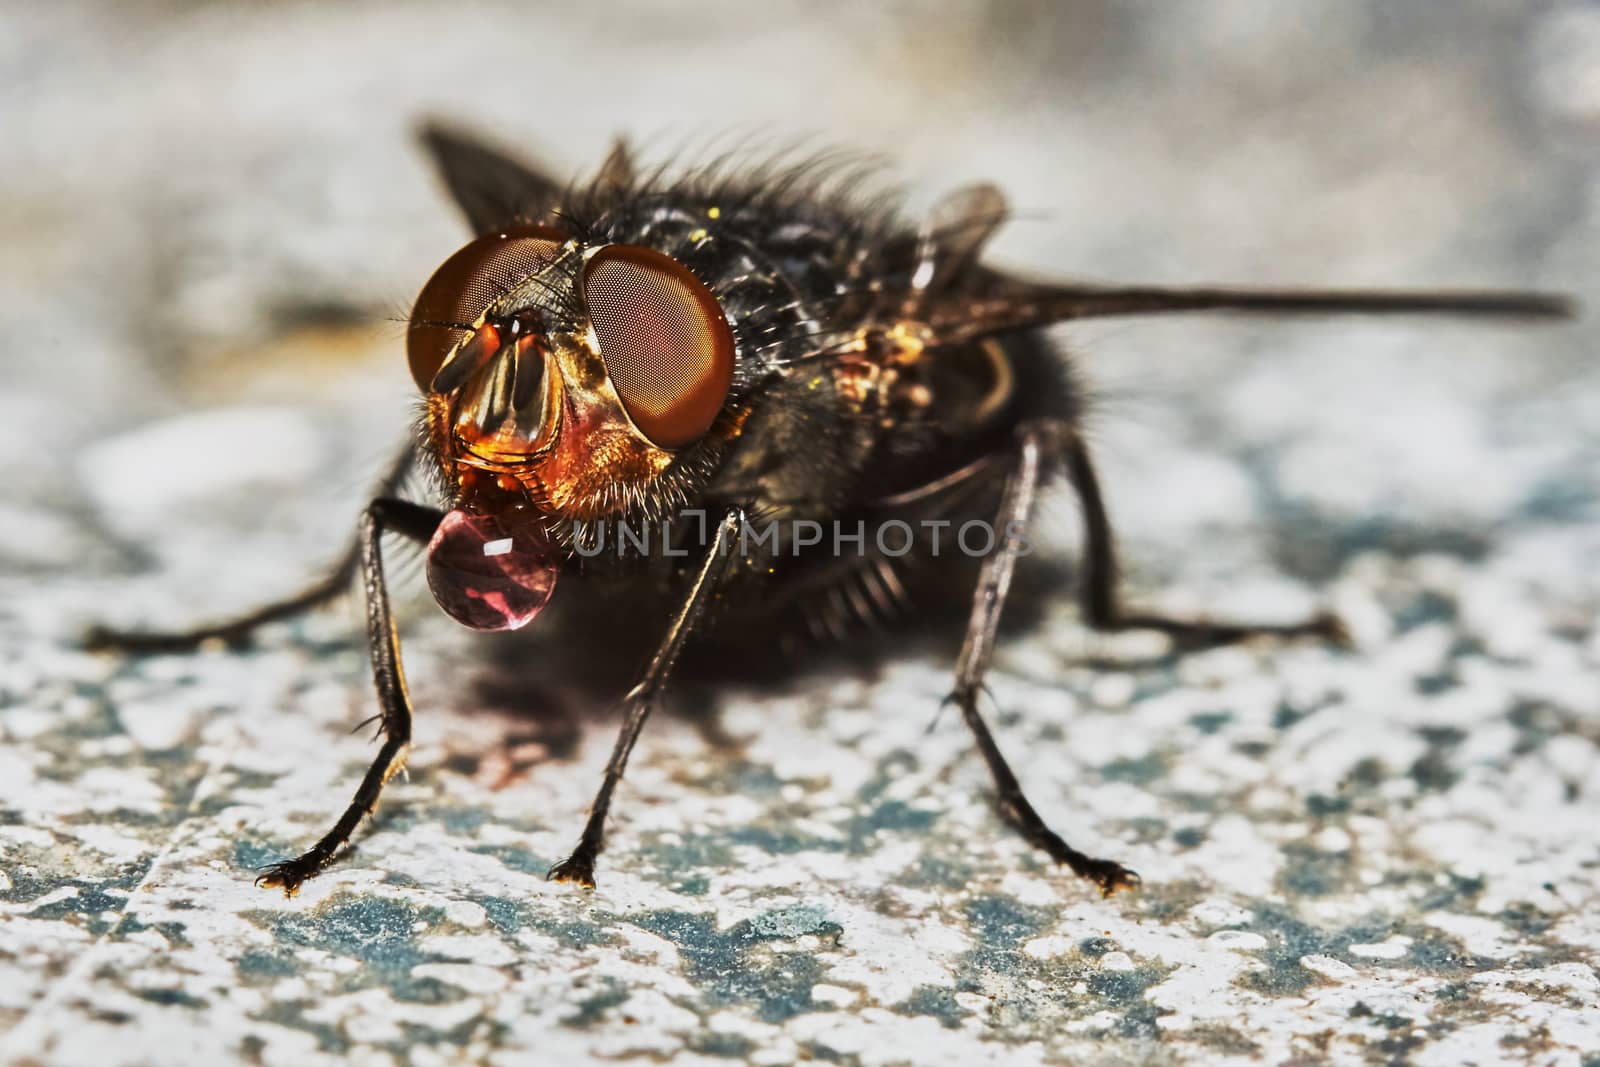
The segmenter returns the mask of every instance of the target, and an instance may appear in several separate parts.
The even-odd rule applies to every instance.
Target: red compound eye
[[[597,250],[587,263],[582,281],[583,294],[607,372],[631,421],[651,442],[665,449],[679,448],[702,438],[718,415],[732,385],[735,347],[729,325],[715,297],[686,267],[664,254],[640,246],[610,245]]]
[[[407,333],[407,349],[412,377],[425,394],[448,353],[471,333],[468,327],[494,302],[518,282],[539,270],[553,258],[566,238],[550,227],[522,226],[475,239],[450,256],[425,284],[415,303]]]

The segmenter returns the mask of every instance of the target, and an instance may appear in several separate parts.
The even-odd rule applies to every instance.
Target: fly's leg
[[[1045,824],[1025,795],[978,709],[978,698],[992,655],[999,623],[1021,548],[1021,534],[1028,520],[1039,482],[1046,444],[1050,436],[1044,427],[1028,426],[1021,433],[1016,467],[1007,483],[998,514],[997,529],[1004,542],[984,560],[956,670],[955,685],[949,699],[959,707],[995,782],[999,814],[1028,842],[1099,887],[1103,895],[1139,885],[1138,875],[1112,860],[1094,858],[1075,849]]]
[[[363,817],[373,812],[384,784],[403,766],[411,741],[413,714],[400,660],[398,637],[393,623],[383,569],[381,539],[384,531],[393,531],[426,544],[444,516],[438,510],[391,498],[376,498],[363,514],[358,542],[359,563],[363,574],[368,638],[375,686],[380,706],[380,750],[360,784],[351,803],[330,830],[302,855],[270,866],[257,880],[257,885],[282,888],[287,896],[293,896],[305,880],[319,873],[349,839]]]
[[[633,747],[686,641],[700,621],[726,563],[726,557],[743,523],[742,512],[735,510],[726,515],[683,603],[646,670],[643,679],[624,697],[624,721],[577,846],[567,859],[552,867],[547,876],[552,881],[574,882],[587,887],[594,887],[594,863],[603,846],[604,828],[614,790],[622,776]]]
[[[83,637],[85,647],[96,650],[114,650],[140,654],[188,651],[210,639],[220,639],[232,647],[246,644],[255,630],[262,625],[298,615],[333,600],[348,590],[361,564],[361,547],[358,535],[332,570],[323,578],[287,597],[231,618],[185,630],[164,632],[125,630],[97,625],[90,628]],[[408,445],[396,459],[381,481],[376,495],[381,498],[393,493],[404,480],[412,465],[415,452]]]
[[[1176,618],[1160,614],[1126,611],[1120,602],[1115,541],[1088,447],[1077,433],[1064,424],[1048,423],[1048,429],[1053,431],[1069,478],[1081,502],[1085,537],[1082,596],[1085,619],[1095,629],[1110,631],[1149,629],[1169,634],[1179,646],[1190,649],[1219,646],[1261,636],[1283,639],[1310,637],[1348,645],[1350,637],[1340,620],[1329,612],[1295,623],[1273,624]]]
[[[191,651],[208,640],[217,639],[234,648],[247,645],[256,629],[263,625],[293,617],[332,601],[348,589],[359,566],[358,545],[352,545],[334,569],[323,578],[284,599],[258,607],[238,616],[178,631],[153,631],[125,630],[96,624],[87,630],[82,639],[85,648],[95,651],[121,651],[136,654],[169,653]]]

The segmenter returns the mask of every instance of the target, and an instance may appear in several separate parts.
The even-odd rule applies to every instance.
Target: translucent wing
[[[1033,329],[1073,319],[1195,312],[1232,312],[1304,315],[1351,314],[1432,314],[1489,318],[1560,319],[1573,317],[1577,303],[1567,295],[1513,290],[1332,290],[1211,287],[1112,286],[1068,283],[1038,283],[992,274],[976,279],[977,284],[927,306],[924,320],[941,343],[954,343],[1019,329]]]
[[[1544,319],[1572,317],[1577,305],[1566,295],[1524,291],[1460,290],[1350,290],[1254,289],[1225,286],[1179,287],[1036,282],[1008,276],[978,264],[984,246],[1009,216],[1005,197],[993,184],[983,183],[959,188],[936,203],[917,233],[902,315],[929,325],[937,343],[956,343],[1008,331],[1037,328],[1072,319],[1188,312],[1239,312],[1273,314],[1415,314]]]
[[[985,244],[1008,218],[1008,207],[1003,193],[993,184],[981,183],[960,188],[948,194],[934,205],[918,233],[916,258],[911,277],[914,300],[920,303],[932,294],[937,294],[975,265]]]
[[[465,132],[436,121],[428,121],[419,131],[419,137],[432,159],[438,174],[477,236],[493,232],[512,220],[537,220],[555,205],[563,186],[548,176]]]
[[[596,177],[596,185],[604,187],[624,188],[631,185],[637,172],[635,161],[630,147],[624,138],[618,137],[614,142]]]

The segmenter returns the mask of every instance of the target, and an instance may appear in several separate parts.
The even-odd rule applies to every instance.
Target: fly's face
[[[603,518],[642,498],[681,453],[707,437],[727,401],[734,376],[735,345],[725,314],[711,291],[681,263],[648,247],[620,244],[587,244],[544,226],[523,226],[481,236],[452,255],[423,287],[408,328],[408,356],[413,377],[426,397],[428,435],[450,480],[454,506],[429,546],[429,581],[440,604],[460,622],[477,629],[515,629],[530,621],[548,600],[562,557],[551,534],[556,523]]]

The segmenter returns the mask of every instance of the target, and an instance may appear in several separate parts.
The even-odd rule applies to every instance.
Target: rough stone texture
[[[459,235],[407,140],[406,122],[425,109],[475,121],[573,168],[594,165],[618,130],[662,150],[727,130],[761,139],[806,133],[889,154],[917,205],[963,179],[999,178],[1020,211],[995,258],[1030,269],[1130,279],[1551,285],[1593,295],[1600,265],[1600,16],[1591,4],[1121,3],[992,7],[624,6],[608,17],[479,5],[9,5],[0,17],[0,346],[0,454],[0,1054],[6,1064],[673,1062],[925,1064],[1232,1061],[1594,1064],[1600,1055],[1600,629],[1600,387],[1594,323],[1532,331],[1423,324],[1096,324],[1067,334],[1102,396],[1095,424],[1138,598],[1173,608],[1286,617],[1326,602],[1347,615],[1358,649],[1252,647],[1174,658],[1156,640],[1089,637],[1066,604],[1005,647],[991,686],[1002,742],[1044,815],[1080,844],[1137,866],[1146,889],[1103,902],[1003,831],[960,722],[931,722],[949,664],[924,653],[888,661],[874,677],[808,677],[760,691],[730,685],[651,725],[628,777],[595,893],[541,880],[573,840],[612,739],[606,711],[517,714],[528,691],[560,686],[562,668],[529,651],[519,671],[478,660],[474,641],[413,596],[404,646],[420,716],[416,754],[351,853],[293,901],[251,887],[251,868],[303,846],[346,800],[372,748],[348,729],[372,708],[354,610],[273,628],[255,650],[127,660],[76,649],[86,621],[181,623],[274,595],[333,558],[366,481],[410,416],[398,328],[387,323]],[[1064,555],[1076,545],[1070,501],[1057,499],[1044,519]]]

